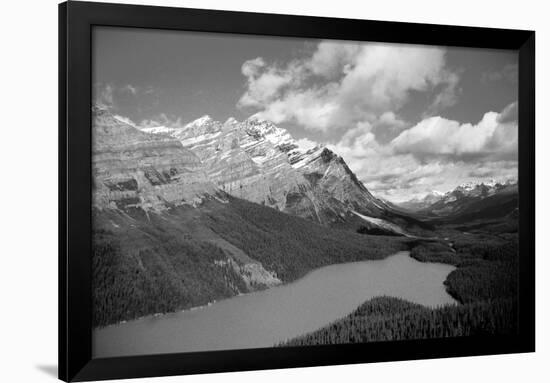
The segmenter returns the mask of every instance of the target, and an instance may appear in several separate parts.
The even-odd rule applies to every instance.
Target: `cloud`
[[[390,143],[395,153],[401,154],[409,153],[421,160],[435,157],[468,160],[469,158],[490,157],[517,156],[517,139],[518,129],[516,120],[509,120],[509,116],[513,112],[514,104],[510,104],[501,113],[487,112],[477,124],[463,123],[438,116],[426,118],[411,128],[404,131],[394,138]],[[503,119],[508,119],[504,123]]]
[[[388,145],[382,145],[378,142],[368,126],[358,126],[350,131],[336,144],[329,147],[342,156],[348,165],[358,177],[371,191],[377,195],[396,201],[410,198],[416,194],[420,195],[424,193],[425,183],[436,184],[438,180],[442,178],[441,176],[449,167],[437,160],[428,164],[420,164],[415,157],[409,154],[394,154]]]
[[[256,57],[258,58],[248,60],[244,63],[243,64],[241,68],[242,74],[246,76],[248,78],[252,78],[256,76],[260,71],[262,67],[266,65],[264,60],[260,57]]]
[[[299,139],[295,140],[296,143],[301,149],[306,150],[313,148],[318,145],[318,143],[309,139],[304,137],[304,138]]]
[[[500,113],[487,112],[477,124],[462,123],[438,116],[426,118],[411,127],[389,112],[384,114],[373,123],[359,123],[345,133],[337,143],[329,146],[332,150],[341,155],[362,182],[374,193],[393,201],[401,201],[422,196],[433,190],[447,191],[452,189],[462,182],[491,178],[502,180],[517,177],[517,121],[513,117],[518,105],[514,103],[509,105]],[[385,143],[378,140],[377,125],[383,123],[396,124],[396,129],[403,130],[396,138]]]
[[[459,78],[458,74],[449,71],[445,71],[442,75],[445,79],[441,88],[442,88],[428,108],[428,114],[433,114],[439,111],[454,105],[457,103],[459,94],[461,93],[461,89],[458,86],[459,82]]]
[[[285,69],[281,69],[273,66],[267,67],[265,61],[260,57],[246,61],[241,68],[241,72],[247,79],[247,91],[243,94],[238,103],[238,107],[260,107],[267,103],[273,102],[282,90],[282,88],[288,85],[293,81],[296,74],[291,66]]]
[[[345,68],[358,54],[362,48],[360,44],[342,41],[343,42],[323,41],[318,45],[316,50],[306,64],[314,74],[327,78],[336,78],[349,68]]]
[[[513,102],[506,107],[504,109],[500,114],[498,120],[498,122],[502,124],[510,122],[517,122],[518,118],[518,104],[517,102]]]
[[[398,128],[402,127],[406,125],[406,122],[398,118],[394,112],[388,111],[379,116],[378,123],[380,125],[386,126],[390,128]]]
[[[245,62],[241,70],[247,81],[247,89],[238,102],[238,107],[254,109],[259,117],[269,119],[276,123],[285,122],[297,123],[307,129],[324,131],[352,126],[359,122],[373,122],[389,111],[396,113],[409,99],[412,91],[422,92],[441,88],[434,102],[434,107],[445,107],[455,103],[458,75],[445,68],[445,50],[437,47],[324,41],[318,44],[314,52],[303,58],[294,60],[285,65],[268,64],[260,57]]]

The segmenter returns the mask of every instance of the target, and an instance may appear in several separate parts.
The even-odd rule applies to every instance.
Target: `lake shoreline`
[[[375,260],[341,263],[314,269],[298,280],[264,290],[239,295],[194,308],[158,315],[152,315],[94,330],[95,352],[98,356],[135,355],[146,353],[180,352],[243,348],[269,347],[295,336],[316,330],[350,313],[366,300],[378,296],[391,295],[393,290],[397,297],[411,298],[414,303],[427,303],[428,307],[456,301],[446,293],[443,282],[448,274],[453,270],[454,266],[423,263],[410,257],[410,251],[401,251],[380,260]],[[164,345],[162,341],[149,347],[146,340],[156,341],[165,337],[169,345]],[[119,337],[121,343],[109,351],[111,339]],[[184,346],[179,347],[173,337],[179,337]],[[203,340],[192,332],[203,334],[209,339]],[[411,282],[419,284],[419,288],[411,288]],[[226,325],[236,327],[231,331],[225,329]],[[396,279],[391,284],[386,282],[392,278]],[[407,272],[413,273],[407,278]],[[208,329],[209,322],[213,330]],[[141,336],[145,339],[134,339]],[[135,335],[129,335],[135,330]]]
[[[295,283],[301,279],[306,277],[317,270],[327,267],[345,264],[350,264],[382,260],[395,255],[397,253],[390,253],[379,259],[371,259],[347,262],[334,263],[309,270],[303,275],[296,279],[269,287],[269,286],[255,290],[246,292],[223,298],[213,300],[201,305],[188,308],[180,309],[163,313],[154,313],[141,316],[131,319],[109,324],[104,326],[97,326],[92,330],[108,328],[109,327],[149,318],[156,318],[168,315],[198,310],[206,308],[218,302],[233,299],[242,296],[246,296],[252,294],[285,286]],[[410,258],[410,251],[406,250],[398,251],[399,252],[408,252]],[[429,262],[436,264],[445,264],[441,262]],[[411,258],[416,260],[413,256]]]

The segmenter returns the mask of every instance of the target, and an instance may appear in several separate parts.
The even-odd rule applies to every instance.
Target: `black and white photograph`
[[[99,357],[276,347],[287,347],[469,336],[514,334],[517,330],[518,243],[518,54],[513,51],[482,49],[106,27],[93,28],[92,85],[93,355]]]
[[[31,0],[3,3],[3,36],[2,227],[1,328],[2,382],[121,382],[252,383],[360,382],[387,383],[543,382],[550,355],[548,253],[550,134],[547,106],[550,95],[550,27],[541,2],[390,0],[379,2],[292,0],[267,1],[239,0]]]

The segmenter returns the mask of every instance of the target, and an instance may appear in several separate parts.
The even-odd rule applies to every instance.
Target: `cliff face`
[[[152,134],[141,131],[118,119],[105,109],[93,108],[92,140],[93,144],[92,158],[94,230],[96,236],[109,238],[94,241],[95,252],[101,251],[102,243],[110,249],[103,252],[130,269],[135,269],[145,281],[143,289],[156,289],[148,284],[155,280],[154,285],[166,283],[162,278],[168,278],[170,285],[165,288],[184,306],[191,303],[204,304],[214,297],[224,297],[280,284],[280,280],[274,272],[266,270],[261,263],[220,236],[203,222],[205,215],[204,205],[208,203],[227,205],[229,196],[217,187],[210,179],[205,170],[205,165],[196,154],[182,146],[179,140],[165,134]],[[193,290],[185,283],[203,287],[205,293],[195,300],[181,296],[181,291]],[[202,268],[210,271],[203,276],[197,270]],[[210,286],[212,282],[212,275],[216,275],[214,287]],[[190,270],[195,270],[197,275],[189,276]]]
[[[224,123],[212,120],[207,115],[179,129],[167,129],[151,128],[143,130],[151,133],[169,135],[179,140],[185,148],[196,154],[204,165],[209,180],[222,190],[234,196],[271,207],[324,224],[330,224],[356,218],[350,211],[355,211],[377,217],[382,216],[386,208],[385,204],[373,196],[356,177],[346,164],[343,159],[328,149],[320,146],[308,150],[302,149],[286,130],[282,129],[267,121],[254,118],[250,118],[242,122],[230,119]]]
[[[206,195],[216,195],[216,188],[208,179],[200,160],[194,153],[182,147],[178,140],[168,136],[145,133],[117,119],[104,109],[93,108],[92,138],[93,142],[92,161],[93,187],[93,205],[98,208],[123,208],[140,207],[146,210],[165,210],[169,205],[196,204]]]
[[[291,166],[285,153],[280,150],[271,142],[264,137],[266,133],[253,124],[241,123],[230,120],[223,124],[206,116],[172,133],[172,136],[180,140],[183,146],[197,155],[204,165],[210,180],[222,190],[234,196],[279,209],[284,211],[286,194],[290,191],[297,191],[304,187],[307,182]]]
[[[373,196],[349,168],[343,159],[327,148],[318,147],[299,156],[299,160],[292,166],[307,179],[312,192],[317,214],[320,222],[333,222],[347,220],[354,216],[349,213],[358,212],[373,217],[379,217],[383,216],[387,208],[383,202]]]

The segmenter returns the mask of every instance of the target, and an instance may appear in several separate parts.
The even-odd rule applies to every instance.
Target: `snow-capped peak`
[[[224,123],[224,125],[234,125],[239,123],[238,120],[233,117],[229,117]]]
[[[445,195],[446,194],[437,190],[433,190],[422,196],[418,196],[407,201],[405,202],[412,203],[422,203],[420,202],[428,203],[432,203],[436,201]]]
[[[516,182],[512,180],[501,181],[493,179],[488,179],[486,180],[478,180],[466,182],[459,185],[456,189],[466,191],[471,191],[481,186],[485,186],[491,188],[493,188],[499,185],[508,185]]]
[[[201,117],[187,124],[186,124],[184,128],[197,126],[201,126],[213,122],[213,120],[209,115],[205,115]]]
[[[456,189],[459,190],[470,191],[474,189],[478,184],[474,182],[470,181],[469,182],[465,182],[459,185]]]
[[[208,115],[205,115],[185,125],[178,133],[177,138],[181,139],[185,137],[187,139],[192,137],[193,135],[197,140],[200,135],[201,136],[205,134],[213,134],[219,132],[223,129],[222,123],[213,119]]]
[[[277,127],[270,121],[260,118],[254,115],[244,121],[244,123],[248,129],[253,130],[263,135],[272,132],[270,131],[281,129]]]
[[[275,125],[270,121],[262,119],[256,116],[252,116],[243,122],[244,128],[248,134],[258,139],[263,138],[268,141],[275,145],[281,145],[285,143],[292,142],[294,141],[286,129],[280,128]]]

